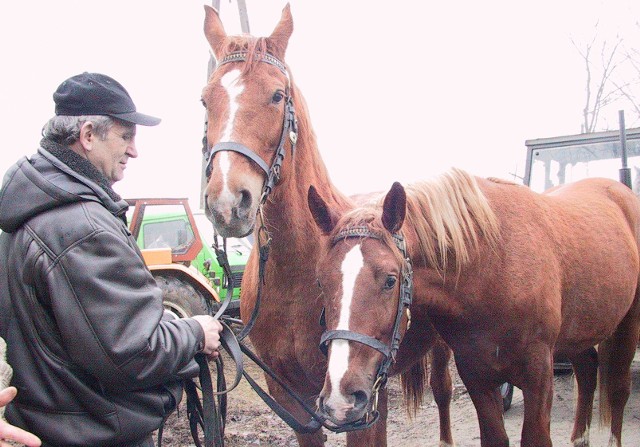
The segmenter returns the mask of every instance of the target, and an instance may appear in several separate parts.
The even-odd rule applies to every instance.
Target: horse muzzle
[[[256,219],[257,205],[254,205],[250,191],[241,191],[235,195],[231,195],[214,201],[210,196],[205,195],[205,213],[207,217],[212,223],[217,232],[224,237],[234,237],[238,238],[246,236],[253,231]]]
[[[347,395],[340,394],[336,396],[325,396],[324,389],[318,399],[318,407],[320,414],[337,426],[356,422],[364,419],[369,411],[370,395],[370,391],[361,390],[357,390]]]

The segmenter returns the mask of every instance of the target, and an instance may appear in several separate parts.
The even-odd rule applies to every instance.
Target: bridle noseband
[[[207,150],[204,155],[206,162],[205,174],[209,180],[212,170],[211,164],[215,154],[222,151],[230,151],[240,153],[254,162],[266,175],[263,187],[260,204],[264,203],[267,197],[280,179],[281,168],[285,155],[285,144],[288,136],[291,146],[292,157],[295,153],[295,148],[297,141],[297,122],[291,93],[290,78],[285,64],[272,55],[267,53],[255,56],[257,60],[276,67],[287,77],[287,86],[285,90],[285,105],[282,130],[280,140],[270,167],[256,152],[240,143],[231,141],[219,142],[211,148],[207,145]],[[219,62],[218,67],[228,63],[243,62],[247,60],[248,52],[244,51],[229,53]]]
[[[373,401],[372,412],[376,413],[378,393],[386,384],[388,369],[394,361],[401,341],[400,328],[403,314],[406,312],[408,320],[407,325],[407,330],[411,322],[410,306],[412,301],[413,283],[413,274],[412,265],[407,252],[405,240],[400,232],[392,235],[396,246],[400,251],[404,261],[398,306],[390,344],[388,345],[373,337],[358,332],[347,330],[326,330],[321,337],[320,348],[327,355],[328,344],[331,340],[340,339],[354,341],[369,346],[382,354],[384,359],[378,369],[373,388]],[[369,238],[381,240],[382,236],[373,232],[366,225],[347,228],[339,232],[332,241],[333,245],[342,240],[353,238]]]

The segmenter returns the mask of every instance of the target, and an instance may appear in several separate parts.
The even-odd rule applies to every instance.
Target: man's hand
[[[13,441],[31,447],[37,447],[41,445],[41,440],[36,436],[20,428],[14,426],[1,419],[0,420],[0,447],[11,447],[11,444],[3,441]],[[0,407],[3,407],[13,400],[17,393],[17,389],[14,387],[8,387],[0,391]]]
[[[215,358],[219,356],[220,340],[220,332],[224,329],[219,321],[208,315],[197,315],[192,317],[195,320],[201,325],[205,335],[204,346],[202,352],[211,358]]]

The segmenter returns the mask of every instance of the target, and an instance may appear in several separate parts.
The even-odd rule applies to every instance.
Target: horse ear
[[[283,60],[287,48],[289,39],[293,32],[293,21],[289,3],[287,3],[283,9],[280,21],[268,39],[274,48],[274,53],[280,53],[273,55]]]
[[[308,191],[308,205],[315,222],[322,232],[327,235],[334,229],[336,224],[339,219],[338,215],[330,210],[325,202],[318,193],[315,187],[311,185]]]
[[[221,60],[222,54],[223,42],[227,36],[217,10],[208,5],[204,5],[205,12],[204,31],[205,36],[217,60]]]
[[[406,213],[406,193],[402,185],[398,182],[394,182],[390,190],[385,197],[383,205],[382,223],[389,232],[393,234],[400,230],[404,221]]]

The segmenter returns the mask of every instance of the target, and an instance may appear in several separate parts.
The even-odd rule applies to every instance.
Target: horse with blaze
[[[570,359],[577,382],[576,412],[571,440],[574,446],[588,446],[594,394],[599,382],[601,421],[611,424],[610,446],[621,447],[622,414],[630,392],[630,367],[636,350],[640,326],[639,260],[640,202],[628,187],[609,179],[587,179],[538,194],[523,186],[501,180],[478,178],[456,168],[434,181],[414,183],[405,187],[396,182],[383,199],[349,211],[324,201],[322,191],[310,188],[308,200],[314,219],[326,238],[316,273],[324,290],[327,330],[354,333],[389,344],[398,308],[401,280],[407,269],[413,270],[413,299],[410,306],[411,325],[399,325],[402,341],[396,362],[407,362],[430,341],[419,334],[423,326],[433,324],[453,351],[457,368],[477,411],[482,446],[508,446],[498,386],[506,380],[520,388],[525,399],[521,446],[551,447],[550,433],[554,354]],[[353,338],[328,340],[329,368],[319,400],[321,411],[338,423],[364,414],[383,355],[369,346],[356,342]],[[405,240],[408,260],[399,251],[395,240]]]
[[[307,206],[307,192],[311,183],[316,186],[331,207],[343,211],[354,204],[332,184],[319,152],[303,96],[294,82],[284,57],[294,26],[288,4],[283,10],[281,19],[270,36],[257,38],[249,35],[227,36],[216,10],[206,6],[204,32],[218,63],[202,93],[202,99],[207,111],[207,182],[205,190],[205,212],[219,234],[225,237],[241,237],[253,231],[256,241],[244,273],[241,294],[241,316],[246,323],[257,303],[259,285],[259,245],[270,245],[269,257],[264,269],[260,308],[249,336],[259,356],[293,391],[313,406],[322,387],[327,365],[325,358],[318,346],[323,329],[320,323],[324,303],[316,284],[315,268],[325,237],[317,228]],[[449,420],[449,406],[452,390],[448,367],[450,349],[440,340],[433,351],[431,382],[441,413],[442,442],[452,444]],[[423,344],[412,361],[403,363],[403,382],[407,400],[416,408],[424,392],[425,356],[433,345]],[[369,429],[349,432],[346,439],[349,446],[386,446],[387,394],[383,391],[380,395],[378,408],[381,418]],[[311,416],[268,374],[266,378],[269,393],[299,421],[308,422]],[[295,433],[300,446],[313,447],[325,445],[322,430]],[[424,325],[423,330],[435,344],[437,340],[433,327]]]

